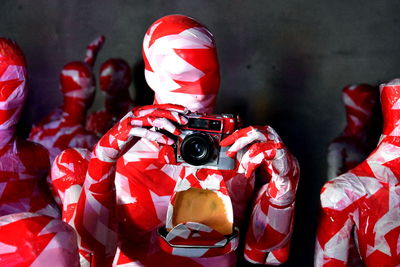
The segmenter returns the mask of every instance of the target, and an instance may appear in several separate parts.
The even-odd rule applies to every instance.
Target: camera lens
[[[214,144],[213,139],[209,135],[198,133],[197,133],[186,136],[182,142],[180,149],[181,155],[184,161],[192,165],[199,166],[209,162],[213,154]]]

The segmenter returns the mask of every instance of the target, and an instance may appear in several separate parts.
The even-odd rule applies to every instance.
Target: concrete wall
[[[400,32],[399,1],[393,0],[369,1],[340,1],[294,0],[290,1],[258,0],[247,1],[231,0],[216,1],[156,0],[138,1],[118,0],[111,1],[79,0],[57,1],[1,0],[0,35],[15,39],[24,50],[29,64],[30,94],[22,122],[23,130],[27,131],[31,125],[61,103],[61,96],[58,90],[58,77],[61,67],[69,61],[83,59],[86,45],[98,35],[103,34],[107,37],[106,44],[98,59],[96,73],[100,64],[110,57],[122,57],[134,66],[141,58],[141,44],[145,31],[153,21],[166,14],[179,13],[191,16],[207,25],[216,38],[221,66],[222,84],[217,112],[236,112],[241,114],[247,124],[269,124],[275,128],[301,163],[302,172],[298,195],[296,225],[291,257],[287,266],[311,266],[320,188],[324,180],[326,164],[325,157],[327,143],[341,131],[344,125],[343,105],[340,101],[341,88],[346,84],[363,82],[376,84],[399,76],[400,64],[399,42]],[[93,109],[101,108],[103,95],[98,93]]]

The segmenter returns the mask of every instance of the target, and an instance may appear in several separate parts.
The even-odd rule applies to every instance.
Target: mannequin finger
[[[150,117],[146,117],[144,118],[138,118],[132,119],[131,124],[132,126],[145,127],[155,127],[164,129],[169,132],[170,132],[175,135],[177,135],[181,134],[181,132],[172,122],[165,118]]]
[[[222,146],[226,146],[231,145],[236,142],[239,138],[245,137],[253,134],[253,132],[258,132],[260,131],[256,128],[252,126],[248,126],[250,127],[243,128],[236,131],[232,134],[221,141],[220,145]]]
[[[247,146],[255,142],[261,142],[266,141],[266,139],[265,135],[257,130],[256,130],[249,132],[244,136],[237,139],[228,150],[226,153],[227,156],[231,157],[235,156],[237,152],[238,152]]]
[[[159,109],[155,110],[146,116],[148,116],[161,118],[165,118],[171,121],[173,121],[179,124],[183,125],[187,124],[188,120],[184,115],[175,111],[171,111]]]
[[[163,134],[159,132],[154,131],[143,128],[141,128],[137,127],[139,128],[134,128],[130,131],[130,135],[147,139],[151,141],[155,141],[161,144],[163,144],[172,145],[175,141]]]
[[[276,143],[282,143],[282,141],[280,137],[276,131],[271,127],[270,126],[266,126],[266,131],[268,134],[268,140],[274,141]]]
[[[245,178],[250,178],[257,167],[262,163],[265,158],[264,153],[261,152],[254,156],[250,156],[251,152],[250,150],[245,153],[240,161],[240,166],[239,164],[238,172],[243,174],[247,177]]]
[[[89,65],[92,68],[96,60],[98,52],[101,50],[104,44],[105,40],[105,36],[102,35],[100,36],[94,40],[87,46],[86,51],[85,63]]]
[[[268,159],[271,160],[275,157],[277,148],[278,149],[281,149],[285,146],[281,143],[275,143],[272,141],[268,141],[266,142],[256,143],[252,145],[249,149],[249,156],[252,157],[256,157],[259,153],[263,153],[265,154],[264,158],[268,160]]]
[[[140,107],[134,109],[134,115],[139,116],[143,116],[150,113],[155,110],[157,109],[161,109],[176,112],[185,114],[189,111],[183,106],[174,104],[156,104],[154,105],[148,105]]]
[[[179,113],[175,111],[171,111],[159,109],[155,109],[157,110],[154,110],[150,113],[147,114],[141,113],[140,112],[138,117],[137,115],[138,118],[142,117],[146,118],[147,117],[152,117],[165,118],[175,122],[182,125],[187,124],[188,120],[186,117]]]

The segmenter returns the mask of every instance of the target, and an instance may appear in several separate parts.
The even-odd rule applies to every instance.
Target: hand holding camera
[[[172,145],[175,141],[164,134],[154,129],[147,129],[150,127],[155,127],[158,129],[162,129],[174,135],[178,135],[181,134],[180,128],[175,125],[182,125],[186,124],[188,120],[184,115],[188,110],[184,107],[179,105],[169,104],[164,104],[160,105],[151,105],[134,108],[128,113],[101,138],[94,150],[95,155],[100,159],[107,162],[114,162],[128,149],[133,145],[133,143],[141,138],[143,138],[163,144]]]
[[[250,178],[255,169],[266,160],[273,160],[276,155],[276,151],[285,147],[275,130],[268,126],[250,126],[245,128],[238,130],[226,138],[221,142],[221,146],[231,146],[226,153],[230,157],[234,157],[239,152],[244,152],[240,159],[240,164],[238,172],[245,174],[246,177]]]
[[[271,126],[251,126],[237,131],[222,141],[220,146],[226,146],[231,145],[230,149],[226,152],[228,156],[233,157],[240,151],[246,150],[239,160],[240,164],[238,172],[246,175],[249,179],[260,165],[264,171],[268,173],[271,178],[269,182],[267,191],[271,201],[278,205],[286,205],[292,202],[295,196],[294,193],[297,186],[299,175],[299,166],[296,159],[286,148],[279,136]]]

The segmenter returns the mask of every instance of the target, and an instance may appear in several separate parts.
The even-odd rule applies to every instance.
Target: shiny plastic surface
[[[48,197],[43,187],[45,179],[49,166],[48,153],[46,149],[39,145],[34,143],[19,139],[15,134],[15,127],[18,122],[27,94],[26,77],[26,66],[23,54],[19,47],[13,41],[4,38],[0,38],[0,216],[20,212],[35,212],[41,214],[57,217],[59,213]]]
[[[50,164],[54,161],[55,157],[65,149],[72,147],[92,149],[98,139],[97,136],[85,129],[86,113],[92,104],[95,94],[95,78],[92,72],[92,68],[98,52],[102,47],[105,39],[102,35],[93,41],[87,48],[87,52],[86,63],[79,61],[67,63],[63,68],[60,75],[60,89],[63,95],[63,105],[52,112],[44,118],[37,124],[33,126],[29,135],[29,140],[39,143],[48,149],[50,156]],[[47,181],[55,200],[61,205],[59,198],[60,193],[55,192],[49,175]]]
[[[65,65],[62,70],[60,76],[60,89],[63,95],[64,99],[62,107],[53,112],[37,124],[33,126],[28,139],[39,143],[46,147],[50,153],[50,161],[53,162],[54,158],[63,150],[69,147],[76,147],[92,149],[97,140],[95,136],[84,129],[86,117],[86,113],[92,104],[95,93],[95,79],[92,73],[92,68],[98,52],[101,48],[105,40],[103,35],[96,39],[88,46],[87,51],[86,63],[78,61],[71,62]],[[62,110],[61,115],[57,116],[58,110]]]
[[[49,160],[48,151],[41,145],[20,139],[15,134],[15,127],[18,122],[27,94],[26,77],[26,66],[23,54],[17,44],[8,39],[0,38],[0,266],[42,266],[48,264],[55,264],[55,266],[78,266],[76,235],[72,228],[57,218],[61,215],[46,189],[45,178],[49,169]]]
[[[174,140],[155,129],[159,128],[179,136],[181,126],[189,122],[185,116],[188,111],[205,113],[213,111],[219,85],[219,72],[214,39],[209,30],[193,19],[180,15],[171,15],[156,21],[146,33],[143,45],[147,82],[155,92],[155,105],[134,108],[109,131],[98,142],[88,163],[88,170],[76,208],[74,224],[81,238],[80,246],[91,252],[94,266],[112,263],[115,267],[127,264],[148,266],[234,266],[237,258],[234,241],[230,244],[233,249],[216,251],[216,247],[200,248],[194,256],[193,250],[167,246],[158,241],[157,229],[166,225],[169,205],[174,206],[172,195],[184,187],[190,189],[192,185],[210,190],[221,196],[228,213],[227,217],[245,236],[247,229],[245,257],[251,262],[266,264],[280,264],[287,259],[293,225],[294,203],[299,174],[298,163],[285,146],[275,131],[270,126],[253,126],[238,130],[226,138],[220,145],[231,146],[227,155],[235,159],[235,168],[231,170],[196,168],[177,164],[172,146]],[[189,222],[180,226],[188,234],[197,240],[189,240],[185,234],[175,240],[177,231],[169,234],[169,241],[194,245],[199,241],[207,243],[208,239],[202,240],[211,227]],[[249,229],[243,228],[249,206],[252,210]],[[255,187],[255,179],[261,179],[262,187]],[[67,157],[74,152],[70,150],[60,155]],[[70,163],[83,157],[72,156]],[[202,230],[197,236],[193,227]]]
[[[400,142],[399,131],[400,114],[399,110],[400,96],[400,79],[396,79],[380,87],[384,126],[380,141],[376,149],[358,166],[326,183],[322,189],[321,193],[322,215],[318,229],[315,258],[315,266],[346,266],[351,238],[352,231],[354,230],[357,247],[363,262],[367,266],[398,266],[400,262],[399,246],[400,220],[399,210],[400,206],[399,169]]]
[[[371,130],[373,113],[375,105],[378,100],[378,89],[367,84],[357,84],[355,85],[349,85],[343,88],[342,93],[342,99],[345,106],[346,116],[346,126],[342,133],[329,144],[327,159],[327,175],[328,179],[332,179],[350,170],[355,167],[365,159],[374,148],[377,142],[378,136],[374,136]],[[354,267],[363,265],[356,246],[354,238],[354,233],[352,233],[349,250],[349,256],[348,263]]]
[[[373,149],[373,142],[377,143],[379,140],[373,140],[369,130],[373,113],[373,109],[378,99],[378,89],[366,84],[359,84],[346,86],[342,91],[342,98],[345,105],[346,117],[346,126],[342,133],[329,144],[327,160],[328,162],[328,179],[331,179],[340,175],[355,167],[365,159]]]

